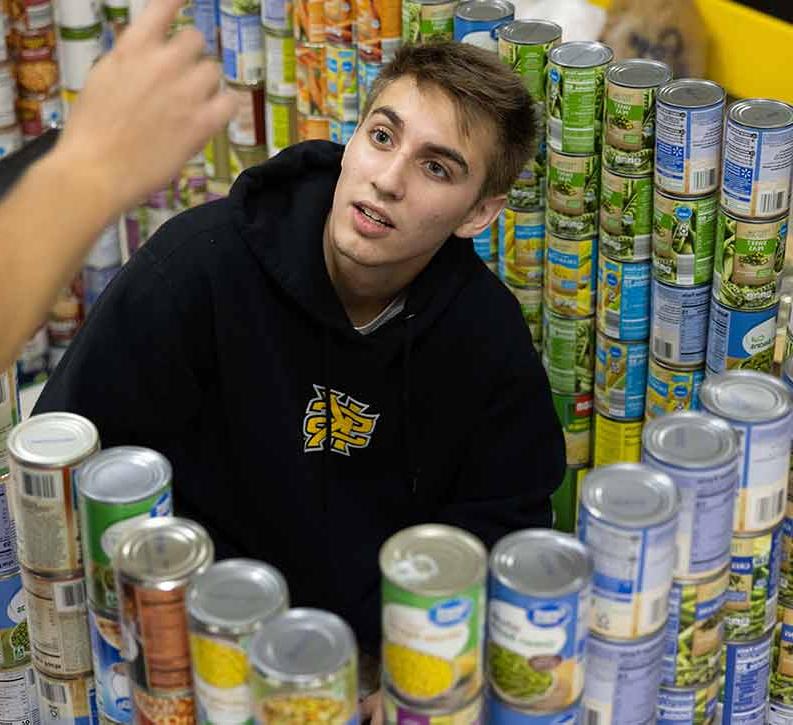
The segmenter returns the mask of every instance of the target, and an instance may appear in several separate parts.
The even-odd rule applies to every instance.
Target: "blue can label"
[[[713,299],[710,308],[710,319],[706,361],[708,369],[714,373],[720,373],[733,369],[747,369],[771,373],[776,332],[776,320],[778,304],[765,310],[749,312],[730,309]]]
[[[454,40],[476,46],[494,53],[498,51],[497,31],[500,26],[513,20],[514,13],[502,18],[486,21],[465,19],[456,15],[454,19]]]
[[[357,126],[356,122],[344,122],[331,119],[329,123],[329,132],[331,141],[339,144],[346,145],[352,137]]]
[[[193,0],[195,27],[201,32],[205,39],[205,54],[212,57],[218,57],[218,24],[214,4],[212,0]]]
[[[561,711],[545,714],[522,712],[501,701],[498,697],[489,692],[486,698],[486,717],[483,722],[489,725],[579,725],[581,714],[581,705],[577,703]],[[434,721],[429,718],[419,719],[399,724],[404,725],[430,724]]]
[[[0,667],[5,668],[14,667],[27,661],[30,657],[30,647],[27,620],[27,611],[26,598],[22,583],[19,573],[0,579]]]
[[[769,703],[766,724],[769,725],[789,725],[793,720],[793,706],[772,699]]]
[[[712,722],[716,712],[719,687],[719,682],[717,678],[707,686],[694,689],[683,690],[679,689],[674,690],[661,688],[659,692],[658,701],[657,725],[702,725]]]
[[[474,250],[483,262],[488,263],[493,263],[497,261],[496,259],[498,251],[498,223],[493,221],[493,224],[485,229],[473,239]]]
[[[121,640],[120,628],[118,622],[89,609],[89,625],[91,640],[97,704],[100,713],[114,722],[126,724],[132,722],[132,708],[129,683],[126,673],[126,666],[120,652]]]
[[[264,80],[264,58],[263,35],[259,15],[236,15],[221,10],[221,35],[223,71],[227,79],[241,84],[258,84]]]
[[[730,723],[741,722],[736,716],[743,714],[752,714],[761,707],[765,710],[765,705],[768,695],[772,638],[772,631],[762,639],[748,644],[733,642],[725,643],[725,660],[723,698],[723,722]]]
[[[673,365],[698,365],[704,363],[707,343],[711,285],[707,284],[697,287],[674,287],[652,279],[652,320],[651,343],[654,356],[662,362]]]
[[[595,400],[601,412],[617,419],[626,419],[639,418],[644,414],[647,373],[648,347],[646,343],[626,343],[611,339],[598,332],[596,343],[595,388]]]
[[[632,341],[644,340],[649,337],[650,319],[650,294],[651,262],[627,263],[612,260],[601,254],[599,258],[598,271],[597,320],[599,329],[607,335],[615,339]]]
[[[84,305],[87,313],[91,309],[105,289],[120,270],[121,266],[112,266],[106,268],[98,269],[91,267],[84,267],[82,276],[83,280],[84,296]]]

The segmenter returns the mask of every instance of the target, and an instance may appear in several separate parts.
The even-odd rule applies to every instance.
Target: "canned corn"
[[[369,93],[382,67],[381,63],[371,61],[362,53],[359,44],[359,50],[357,64],[359,108],[359,115],[363,113]]]
[[[651,344],[653,354],[660,361],[669,365],[680,367],[700,367],[705,361],[707,344],[711,289],[710,285],[706,284],[698,287],[678,287],[665,284],[653,278],[651,285],[652,293],[652,311]]]
[[[644,340],[649,336],[650,320],[650,290],[651,266],[649,262],[627,263],[609,259],[601,252],[598,258],[597,289],[597,329],[607,335],[618,340],[633,341]]]
[[[595,399],[598,409],[615,419],[633,419],[641,417],[644,411],[647,376],[648,345],[643,342],[622,342],[608,337],[597,331],[596,338],[595,378]]]
[[[596,407],[594,418],[593,461],[595,467],[619,463],[638,463],[641,457],[641,449],[642,421],[615,420],[599,412]]]
[[[498,224],[498,254],[499,276],[505,283],[515,287],[542,286],[545,239],[545,218],[543,212],[527,212],[505,208],[500,214]]]
[[[325,47],[325,73],[326,83],[325,112],[337,120],[345,122],[356,122],[358,118],[358,88],[356,54],[355,48],[328,44]]]
[[[579,318],[568,318],[552,313],[547,306],[543,310],[543,361],[552,389],[561,393],[591,392],[593,388],[593,370],[595,363],[595,326],[593,317]]]
[[[600,155],[571,156],[562,154],[551,148],[548,152],[548,175],[547,190],[548,204],[546,222],[550,232],[570,238],[583,238],[596,236],[598,228],[598,206],[600,194]]]
[[[631,262],[649,260],[651,253],[652,205],[653,188],[652,177],[630,177],[618,175],[604,168],[602,174],[600,204],[600,236],[601,248],[606,255],[614,259]]]
[[[549,310],[566,317],[587,317],[595,312],[597,237],[581,240],[567,240],[546,231],[546,263],[544,280],[545,294],[545,303]]]
[[[556,412],[563,429],[566,447],[566,458],[568,466],[583,466],[588,465],[590,457],[590,447],[593,398],[591,393],[566,394],[552,390],[552,398]]]

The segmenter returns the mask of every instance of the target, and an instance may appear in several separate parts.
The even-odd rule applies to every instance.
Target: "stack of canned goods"
[[[265,133],[268,155],[273,156],[297,140],[297,112],[296,99],[297,91],[294,16],[290,5],[283,0],[263,0],[261,7],[261,19],[264,35],[266,82]]]
[[[642,464],[616,464],[593,469],[584,480],[579,511],[578,535],[594,559],[594,573],[586,675],[583,700],[584,722],[605,725],[638,725],[655,721],[659,687],[661,682],[666,645],[668,604],[675,562],[678,509],[677,486],[667,474]]]
[[[86,594],[77,506],[77,473],[80,465],[99,450],[99,435],[94,425],[82,417],[67,413],[49,413],[32,417],[12,430],[8,443],[13,481],[13,508],[22,581],[26,594],[32,657],[35,668],[42,722],[49,723],[96,721],[97,716],[86,603]]]
[[[784,263],[793,158],[793,108],[782,102],[764,99],[750,99],[733,103],[727,112],[722,171],[721,201],[716,232],[713,290],[707,358],[708,373],[719,373],[731,369],[747,369],[768,372],[772,370],[782,270]]]
[[[103,52],[103,27],[101,13],[101,6],[97,3],[84,0],[72,0],[64,2],[56,2],[55,7],[55,18],[58,30],[58,52],[60,61],[61,89],[64,108],[64,117],[68,117],[69,108],[85,84],[89,71]]]
[[[16,118],[17,87],[14,67],[11,61],[10,49],[6,36],[10,19],[6,15],[4,2],[0,2],[0,159],[21,147],[22,143],[22,134]]]

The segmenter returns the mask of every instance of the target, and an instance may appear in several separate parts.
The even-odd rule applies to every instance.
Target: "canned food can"
[[[274,156],[285,148],[297,141],[297,118],[296,103],[294,98],[283,98],[267,94],[265,109],[266,136],[268,143],[268,152],[270,156]]]
[[[710,725],[721,720],[715,720],[720,681],[717,676],[713,681],[695,688],[688,688],[684,689],[661,687],[658,694],[658,707],[656,725],[673,725],[687,722],[691,725]]]
[[[595,378],[595,399],[600,410],[615,419],[633,419],[641,417],[644,413],[647,376],[648,344],[643,342],[622,342],[608,337],[597,331],[596,338]]]
[[[776,321],[778,305],[759,311],[744,311],[731,309],[723,305],[716,300],[712,300],[710,306],[710,315],[708,341],[706,356],[708,374],[717,374],[735,370],[770,372],[773,365],[773,355],[776,336]]]
[[[601,252],[598,257],[597,296],[597,311],[596,318],[598,330],[613,338],[626,341],[647,340],[650,332],[650,296],[651,264],[647,262],[628,263],[610,259]]]
[[[497,261],[499,241],[499,226],[497,220],[483,230],[476,236],[472,239],[474,250],[481,260],[487,264]]]
[[[42,325],[24,345],[16,364],[19,384],[23,385],[41,382],[45,379],[47,369],[49,352],[49,344],[46,324]],[[14,492],[14,481],[13,476],[8,483],[11,487],[7,492],[9,509],[13,506]]]
[[[782,701],[776,700],[772,698],[768,704],[767,718],[765,721],[766,725],[793,725],[793,707],[788,703]]]
[[[671,194],[688,195],[705,195],[718,189],[721,161],[722,127],[725,99],[724,89],[712,81],[686,78],[672,81],[660,88],[656,95],[655,185],[658,189]]]
[[[602,173],[599,220],[601,248],[606,255],[614,259],[631,262],[650,260],[651,252],[652,210],[653,186],[652,177],[630,177],[618,175],[604,168]]]
[[[8,35],[8,43],[12,50],[12,56],[15,61],[29,61],[48,60],[55,61],[57,57],[57,41],[55,29],[51,24],[41,28],[33,30],[27,30],[14,27]]]
[[[30,418],[16,427],[9,436],[8,445],[14,482],[13,509],[17,532],[18,555],[21,564],[39,573],[60,574],[80,569],[82,565],[76,495],[76,477],[78,468],[85,460],[99,449],[99,437],[96,427],[86,419],[72,413],[45,413]]]
[[[97,709],[100,715],[113,722],[125,725],[132,722],[132,705],[130,687],[123,658],[121,654],[121,632],[116,613],[100,612],[89,606],[88,617],[91,642],[93,671],[96,684]]]
[[[59,68],[57,59],[53,52],[52,56],[34,60],[20,59],[15,67],[18,87],[21,94],[33,95],[38,94],[47,95],[57,93],[59,86]]]
[[[288,607],[288,590],[283,576],[275,568],[259,562],[242,559],[230,559],[213,565],[190,583],[186,599],[198,723],[249,723],[253,717],[248,676],[249,667],[247,650],[253,635]]]
[[[598,208],[600,192],[600,157],[596,155],[574,156],[564,155],[551,148],[548,152],[548,204],[546,221],[550,232],[576,238],[596,235],[598,227]]]
[[[133,712],[133,722],[137,725],[191,725],[196,722],[195,702],[191,693],[165,694],[148,692],[132,684]]]
[[[327,80],[325,70],[326,65],[325,52],[325,46],[298,44],[296,48],[296,66],[297,108],[298,112],[305,115],[324,115],[326,111],[327,95]]]
[[[596,308],[596,281],[597,237],[581,240],[571,240],[559,237],[546,230],[546,263],[544,279],[545,295],[545,302],[548,308],[559,315],[569,317],[584,317],[592,315]]]
[[[793,640],[793,603],[782,600],[779,605],[777,622],[774,631],[774,640],[772,650],[772,665],[769,689],[770,698],[780,704],[790,707],[793,703],[793,648],[791,644]]]
[[[499,698],[525,711],[548,713],[574,705],[581,696],[584,686],[584,661],[588,630],[593,561],[585,546],[571,536],[548,530],[535,529],[513,533],[500,540],[491,552],[488,594],[488,630],[487,655],[489,684]]]
[[[257,146],[251,147],[234,144],[230,144],[230,167],[233,178],[235,178],[244,170],[263,163],[268,159],[268,151],[267,146]],[[174,216],[171,212],[168,217]]]
[[[54,12],[53,3],[49,0],[20,0],[16,2],[9,2],[8,7],[10,11],[10,17],[14,28],[21,31],[35,30],[49,27],[53,25],[54,19]]]
[[[325,46],[326,106],[326,112],[335,119],[344,122],[357,122],[358,116],[358,90],[356,52],[355,48],[329,44]]]
[[[712,276],[718,202],[716,194],[696,199],[671,197],[656,189],[654,197],[652,242],[653,273],[658,279],[679,286],[693,286],[710,282]]]
[[[3,713],[4,721],[10,725],[36,725],[41,722],[36,684],[36,675],[33,666],[29,664],[13,669],[0,669],[0,700],[3,704]]]
[[[20,149],[23,143],[20,126],[15,124],[11,126],[0,129],[0,160]],[[12,104],[12,112],[15,110]]]
[[[346,145],[351,139],[357,127],[356,122],[346,122],[338,121],[334,119],[329,119],[329,131],[330,141],[343,145]]]
[[[97,24],[86,28],[59,28],[59,47],[61,71],[61,80],[64,87],[71,90],[81,90],[84,86],[89,72],[103,52],[102,43],[102,24]]]
[[[485,696],[485,719],[477,721],[493,725],[562,725],[578,723],[581,715],[582,706],[580,700],[567,708],[548,714],[539,714],[523,711],[499,699],[492,691],[488,690]],[[445,725],[445,722],[439,722],[438,725]]]
[[[20,405],[16,369],[14,365],[7,370],[0,372],[0,476],[7,474],[9,470],[9,458],[7,448],[7,440],[11,430],[20,422]],[[13,532],[9,529],[8,525],[4,525],[7,514],[0,516],[0,576],[5,568],[3,561],[2,553],[7,548],[1,543],[8,540],[8,546],[13,548]],[[0,503],[0,511],[7,510],[5,485],[0,490],[1,505]],[[1,482],[5,483],[5,478],[0,478]]]
[[[27,616],[26,598],[20,574],[14,573],[0,578],[0,644],[0,669],[6,669],[13,668],[30,661],[31,652]]]
[[[461,708],[450,712],[444,709],[438,710],[428,707],[422,707],[403,703],[391,692],[383,690],[383,712],[385,720],[385,725],[407,725],[418,722],[424,725],[478,725],[483,722],[484,710],[484,704],[482,696],[478,695],[475,699]]]
[[[402,41],[406,44],[422,44],[435,42],[452,41],[454,37],[454,16],[458,4],[456,0],[402,0]]]
[[[61,290],[50,312],[48,323],[48,333],[53,346],[67,347],[76,335],[82,322],[81,293],[77,290],[74,279],[69,286]]]
[[[642,464],[620,464],[594,469],[587,474],[582,487],[577,535],[591,550],[595,566],[590,627],[593,632],[611,639],[637,639],[653,633],[663,627],[667,616],[667,606],[675,558],[678,503],[676,486],[668,475]]]
[[[16,549],[16,531],[14,521],[11,515],[10,501],[12,481],[9,474],[0,475],[0,577],[18,572],[18,563]],[[16,378],[15,368],[11,368],[11,374]],[[2,385],[2,377],[0,377],[0,385]]]
[[[358,84],[359,106],[359,116],[363,121],[363,112],[365,108],[368,96],[375,81],[382,67],[381,63],[370,61],[360,52],[360,45],[357,64]]]
[[[652,174],[655,136],[655,95],[658,88],[672,79],[671,69],[662,62],[645,59],[633,59],[612,64],[606,74],[606,91],[605,95],[603,157],[604,167],[612,171],[634,176]]]
[[[356,39],[355,24],[355,0],[324,0],[325,32],[325,38],[328,43],[335,43],[347,46],[351,46]]]
[[[260,8],[262,25],[266,31],[277,33],[287,32],[293,35],[293,26],[294,12],[292,0],[262,0]]]
[[[325,24],[325,5],[324,0],[293,0],[293,28],[295,40],[301,43],[321,44],[326,41]]]
[[[85,580],[82,573],[56,579],[43,577],[23,568],[21,576],[25,591],[33,662],[39,672],[58,677],[78,676],[91,672],[91,649],[87,618]]]
[[[552,389],[552,397],[555,410],[563,429],[566,447],[566,458],[568,466],[583,466],[588,465],[590,458],[591,427],[593,407],[593,398],[591,392],[587,393],[569,394],[558,392]]]
[[[289,721],[300,722],[357,723],[357,659],[355,639],[349,627],[336,615],[314,609],[292,609],[273,619],[252,638],[249,651],[251,669],[250,684],[252,692],[253,718],[258,725]],[[298,647],[294,646],[295,641],[302,644]]]
[[[16,123],[15,105],[16,95],[16,80],[12,63],[0,63],[0,128],[10,127]]]
[[[17,98],[17,113],[24,138],[28,140],[38,137],[50,128],[58,127],[63,121],[63,108],[60,93],[56,92],[49,95],[36,94],[32,95],[25,94]]]
[[[118,220],[115,220],[102,231],[85,260],[85,264],[96,268],[100,268],[116,266],[122,262]]]
[[[559,25],[547,20],[515,20],[500,26],[497,31],[497,48],[500,59],[522,78],[527,90],[534,101],[541,103],[545,101],[546,70],[549,52],[561,42],[562,30]]]
[[[43,725],[91,725],[98,722],[98,714],[96,704],[96,695],[94,681],[90,673],[77,678],[62,679],[51,677],[37,669],[36,673],[41,721]]]
[[[651,343],[653,355],[661,362],[675,366],[684,367],[701,366],[705,361],[708,333],[711,287],[707,284],[696,287],[682,287],[667,285],[653,278],[652,283],[652,314]]]
[[[724,649],[724,685],[722,695],[722,723],[763,723],[767,704],[773,631],[769,631],[757,639],[746,642],[736,642],[726,641]],[[760,713],[760,720],[748,717],[756,712]]]
[[[266,143],[264,113],[265,115],[265,91],[263,86],[253,87],[247,87],[234,84],[227,84],[227,89],[237,100],[237,109],[228,126],[228,136],[231,143],[243,146],[261,146]]]
[[[266,87],[268,100],[270,95],[292,98],[297,92],[296,79],[296,55],[294,35],[290,34],[281,35],[271,32],[265,32],[264,41],[266,56]]]
[[[527,212],[506,208],[501,211],[498,222],[498,253],[499,275],[503,282],[515,287],[542,286],[545,239],[545,215],[541,212]],[[476,2],[480,0],[470,0]]]
[[[779,583],[780,599],[784,601],[793,601],[793,499],[788,498],[786,506],[786,511],[782,526],[781,550],[780,563],[780,578]]]
[[[329,118],[322,116],[308,116],[298,112],[297,115],[297,133],[298,141],[313,140],[330,140],[330,135]]]
[[[117,544],[114,561],[122,638],[122,654],[128,665],[128,674],[132,683],[152,694],[188,693],[191,700],[192,679],[187,622],[185,614],[185,590],[190,578],[203,572],[211,563],[214,551],[211,539],[202,527],[192,521],[169,517],[160,517],[140,522],[124,534]]]
[[[737,101],[728,108],[724,136],[723,180],[721,194],[721,206],[730,213],[753,218],[770,218],[788,212],[790,205],[790,187],[793,168],[793,107],[781,101],[756,98]]]
[[[616,725],[624,723],[650,723],[655,721],[656,705],[661,678],[661,670],[664,645],[664,630],[654,634],[628,643],[606,639],[594,634],[590,635],[587,647],[587,675],[583,700],[583,722]]]
[[[595,326],[593,317],[581,318],[566,318],[555,314],[546,307],[543,311],[543,361],[552,389],[558,392],[570,394],[582,392],[589,393],[593,390],[595,358]]]
[[[641,456],[641,449],[642,421],[615,420],[599,412],[596,407],[594,417],[594,451],[593,462],[596,467],[619,463],[639,463]]]
[[[84,266],[82,271],[83,291],[83,305],[86,316],[96,303],[103,292],[115,276],[120,270],[122,266],[118,265],[113,267],[99,268]]]
[[[788,229],[787,216],[769,221],[751,221],[739,219],[720,209],[718,218],[713,277],[713,292],[716,299],[734,309],[751,310],[767,308],[777,303],[782,270],[784,265],[786,241]]]
[[[732,371],[727,374],[708,376],[700,389],[700,401],[705,411],[728,422],[738,433],[740,440],[740,486],[735,512],[734,533],[738,534],[764,531],[781,522],[784,512],[790,454],[790,435],[793,410],[789,393],[782,382],[768,374],[746,371]]]
[[[204,36],[205,42],[205,48],[204,52],[206,56],[215,58],[219,56],[219,46],[218,42],[219,34],[219,19],[216,15],[214,1],[212,0],[195,0],[192,7],[193,15],[193,21],[196,28]]]
[[[501,26],[511,22],[514,18],[515,9],[512,3],[505,0],[465,0],[458,5],[454,17],[454,40],[460,42],[471,44],[494,53],[498,51],[498,31]]]
[[[230,81],[247,85],[257,85],[265,81],[264,64],[263,32],[260,23],[260,13],[239,14],[223,4],[220,11],[222,61],[224,76]]]
[[[402,12],[401,3],[397,0],[356,0],[356,28],[358,47],[361,58],[368,64],[380,65],[391,60],[402,43]]]
[[[560,531],[571,533],[575,531],[577,526],[579,494],[582,483],[589,470],[587,467],[572,467],[568,466],[561,484],[551,496],[552,507],[554,516],[554,529]]]
[[[532,338],[535,345],[542,342],[543,338],[542,299],[542,288],[518,288],[508,287],[516,298],[520,306],[522,315],[530,331]]]
[[[486,551],[479,540],[462,530],[442,525],[423,525],[406,529],[391,537],[380,550],[380,567],[382,575],[383,682],[407,702],[428,703],[451,708],[464,704],[480,691],[483,682],[481,654],[485,609],[485,579],[487,571]],[[454,625],[460,633],[453,648],[447,646],[445,633]],[[426,562],[427,574],[416,578],[413,562],[417,560]]]

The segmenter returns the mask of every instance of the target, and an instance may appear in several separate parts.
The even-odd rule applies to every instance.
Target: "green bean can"
[[[458,4],[457,0],[403,0],[402,5],[402,39],[405,44],[422,44],[435,42],[452,41],[454,33],[454,16]]]
[[[721,209],[718,215],[715,250],[713,291],[717,300],[735,309],[744,310],[764,309],[774,305],[778,298],[778,289],[785,256],[786,239],[788,230],[787,215],[775,220],[743,220]]]
[[[543,102],[545,98],[545,91],[547,60],[548,53],[561,42],[562,28],[555,23],[545,20],[515,20],[497,28],[499,58],[521,77],[532,99],[536,102]]]
[[[541,344],[543,339],[542,298],[542,288],[531,287],[525,288],[512,287],[508,285],[508,287],[516,298],[520,306],[523,317],[531,333],[533,342],[537,345]]]
[[[546,213],[546,224],[549,231],[567,238],[580,239],[597,235],[600,188],[600,159],[599,155],[573,156],[567,155],[548,149],[548,207]]]
[[[632,262],[650,259],[651,253],[652,226],[653,182],[652,176],[638,177],[628,177],[609,170],[604,167],[602,172],[600,204],[600,242],[602,251],[613,259]]]
[[[772,666],[770,682],[770,697],[788,706],[793,705],[793,602],[783,600],[779,606],[772,651]]]
[[[118,606],[112,561],[118,541],[124,533],[142,520],[172,515],[171,481],[172,473],[170,464],[162,455],[150,449],[130,446],[120,446],[103,451],[94,456],[80,469],[79,506],[87,586],[90,601],[98,608],[113,612]]]
[[[717,219],[718,199],[716,194],[698,198],[680,198],[671,196],[656,189],[653,204],[652,245],[653,273],[656,279],[679,286],[694,286],[709,282],[712,278]]]
[[[595,350],[595,330],[594,317],[578,318],[566,318],[549,311],[546,306],[543,311],[543,336],[544,342],[543,361],[552,389],[558,392],[568,394],[587,392],[591,393],[593,389]]]
[[[591,392],[586,393],[566,394],[552,390],[552,397],[555,410],[563,429],[566,447],[566,458],[568,466],[575,467],[588,465],[590,458],[591,430],[593,407],[593,397]]]

